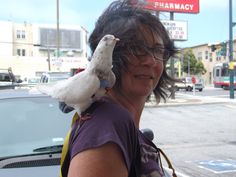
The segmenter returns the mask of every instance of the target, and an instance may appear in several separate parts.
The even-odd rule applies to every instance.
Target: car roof
[[[25,98],[29,97],[27,98],[34,97],[50,97],[39,92],[36,88],[31,88],[33,89],[8,89],[0,90],[0,99],[18,98]]]
[[[64,76],[68,76],[66,77],[70,76],[70,72],[46,72],[41,75],[46,75],[52,77],[57,77]]]

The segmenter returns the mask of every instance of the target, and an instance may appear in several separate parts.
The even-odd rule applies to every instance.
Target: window
[[[198,60],[202,60],[202,52],[198,52],[197,56]]]
[[[17,55],[20,56],[26,56],[26,50],[24,49],[17,49]]]
[[[22,56],[25,56],[25,49],[22,49]]]
[[[209,59],[211,63],[212,61],[212,53],[209,53]]]
[[[23,29],[21,32],[21,38],[24,39],[25,39],[25,31]]]
[[[17,29],[16,34],[17,39],[20,39],[21,37],[21,32],[22,31],[18,30]]]
[[[229,76],[229,73],[228,68],[222,68],[222,76]]]
[[[205,58],[207,61],[208,57],[208,51],[205,51]]]
[[[20,56],[21,56],[21,49],[17,49],[17,55]]]
[[[209,72],[209,83],[212,83],[212,72]]]
[[[25,30],[17,30],[16,33],[16,38],[19,39],[25,39],[26,37]]]
[[[216,76],[218,76],[219,78],[220,74],[220,69],[216,69]]]
[[[0,73],[0,81],[3,82],[10,82],[11,80],[9,75],[5,73]]]

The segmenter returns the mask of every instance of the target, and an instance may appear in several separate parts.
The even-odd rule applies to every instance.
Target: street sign
[[[196,80],[195,76],[192,76],[191,80],[192,82],[192,84],[196,84]]]
[[[176,41],[186,41],[187,39],[187,22],[185,21],[181,21],[165,20],[161,20],[162,23],[165,27],[169,33],[171,39],[175,40]]]
[[[152,10],[161,11],[175,12],[184,13],[199,13],[199,0],[131,0],[131,1],[133,4],[144,5],[144,8]]]

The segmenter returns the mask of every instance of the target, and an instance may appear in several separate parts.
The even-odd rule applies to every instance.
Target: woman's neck
[[[135,98],[126,96],[121,93],[117,93],[114,91],[109,91],[107,94],[107,96],[113,100],[115,102],[127,109],[133,115],[134,121],[136,127],[139,128],[139,124],[141,115],[145,104],[146,98]]]

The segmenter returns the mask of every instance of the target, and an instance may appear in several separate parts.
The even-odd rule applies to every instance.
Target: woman
[[[103,98],[92,105],[86,112],[90,114],[89,119],[84,119],[76,122],[72,128],[68,151],[69,157],[66,161],[62,171],[63,176],[74,177],[117,177],[140,176],[165,176],[160,162],[159,151],[152,142],[145,138],[139,130],[140,119],[145,103],[152,91],[156,97],[158,103],[161,98],[165,99],[167,95],[166,91],[167,85],[173,80],[167,75],[165,66],[168,59],[175,53],[175,49],[165,29],[158,18],[143,10],[129,5],[128,2],[115,1],[107,8],[97,21],[95,28],[90,37],[89,41],[92,52],[94,51],[100,39],[107,34],[111,34],[120,39],[116,45],[113,54],[113,71],[116,76],[116,82],[113,88],[110,89]]]

